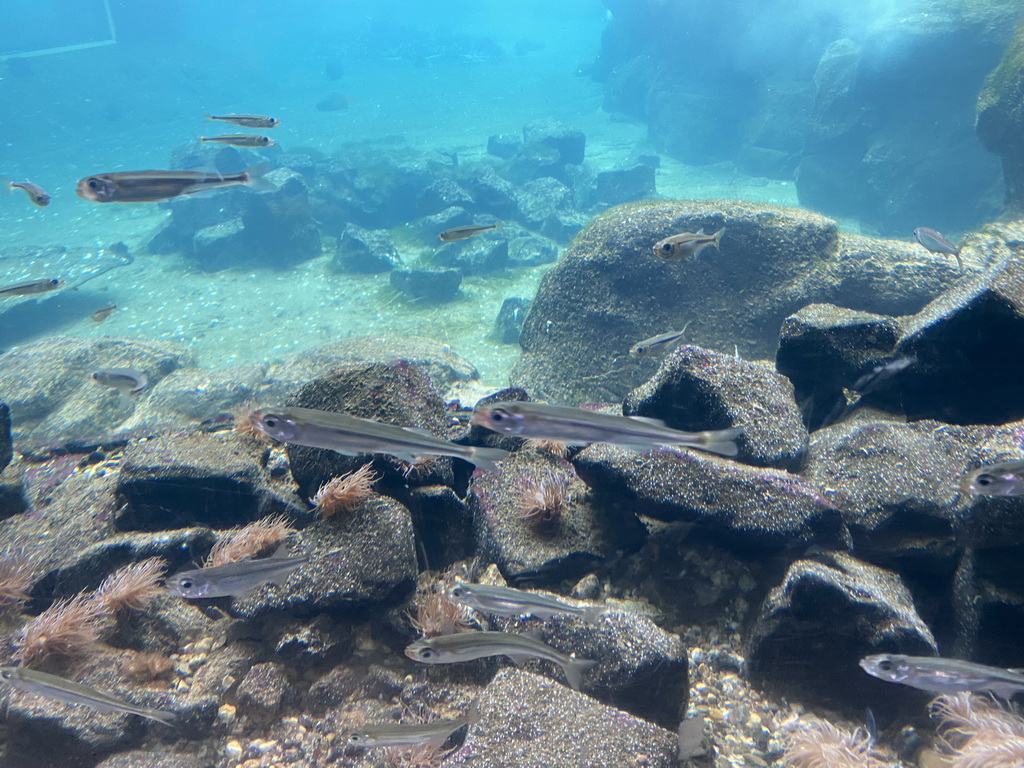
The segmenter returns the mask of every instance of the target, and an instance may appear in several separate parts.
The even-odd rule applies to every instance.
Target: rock
[[[413,588],[417,571],[415,543],[410,514],[406,508],[390,498],[375,495],[355,509],[329,518],[299,532],[295,539],[295,548],[311,554],[311,560],[294,571],[283,586],[264,585],[247,598],[236,598],[232,603],[232,613],[246,619],[261,619],[269,614],[285,612],[292,615],[306,615],[327,610],[332,615],[357,615],[378,603],[395,603]]]
[[[338,242],[336,253],[331,262],[331,268],[339,272],[368,273],[376,273],[389,271],[402,263],[402,259],[392,242],[386,230],[368,230],[350,223],[345,228]]]
[[[522,139],[516,133],[493,134],[488,138],[487,145],[487,153],[503,159],[508,159],[514,156],[519,147],[522,143]]]
[[[827,706],[869,706],[888,717],[907,703],[921,704],[921,692],[891,685],[865,674],[857,664],[866,654],[899,653],[910,655],[938,655],[933,634],[917,614],[911,594],[896,574],[862,562],[845,553],[824,553],[815,560],[800,560],[791,565],[782,583],[767,596],[751,633],[746,665],[752,682],[777,694]],[[827,677],[820,672],[825,668],[833,671]]]
[[[556,149],[559,153],[561,163],[578,165],[584,162],[586,139],[583,132],[565,123],[548,118],[529,122],[523,128],[524,143],[540,143]]]
[[[116,519],[118,530],[160,531],[200,524],[216,528],[228,528],[276,513],[283,513],[295,520],[309,519],[311,515],[303,501],[290,490],[280,491],[275,488],[262,462],[265,446],[230,433],[177,433],[157,436],[149,440],[132,442],[124,451],[117,490],[125,502]]]
[[[458,183],[451,179],[439,179],[428,186],[421,192],[417,201],[417,212],[422,216],[432,215],[454,206],[472,210],[475,206],[475,202],[471,194],[461,187]]]
[[[806,303],[813,290],[830,291],[827,280],[817,281],[814,267],[835,252],[837,237],[836,223],[812,213],[793,209],[725,201],[637,203],[617,207],[596,217],[543,279],[523,329],[521,344],[524,350],[511,375],[512,382],[557,402],[615,401],[644,381],[645,370],[623,355],[636,341],[696,320],[690,336],[699,345],[732,351],[738,342],[744,358],[774,354],[778,327],[785,315]],[[651,254],[652,245],[670,233],[703,229],[711,233],[724,225],[728,228],[719,253],[707,251],[698,260],[684,264],[665,262]],[[746,303],[742,314],[734,311],[744,289],[759,297]],[[730,317],[729,322],[715,327],[705,318]]]
[[[808,436],[794,399],[792,383],[764,363],[756,363],[693,346],[682,346],[670,352],[650,379],[628,395],[623,403],[623,413],[662,420],[671,428],[693,432],[733,425],[743,426],[745,432],[736,440],[740,451],[737,460],[745,463],[795,471],[799,469],[807,446]]]
[[[242,405],[255,400],[267,370],[264,364],[253,364],[214,369],[184,367],[173,371],[154,386],[148,398],[140,403],[125,425],[128,429],[142,426],[173,425],[180,428],[184,424],[217,421],[232,413]]]
[[[354,639],[352,625],[334,620],[325,613],[320,613],[310,620],[295,620],[286,614],[276,614],[258,618],[256,622],[268,635],[274,650],[275,657],[301,668],[330,662],[351,652]]]
[[[557,178],[564,174],[566,166],[558,150],[546,144],[537,142],[530,142],[520,146],[516,154],[507,164],[506,175],[514,182],[521,185],[533,180],[544,178]]]
[[[458,269],[436,269],[402,268],[391,272],[390,283],[393,288],[403,294],[409,300],[432,304],[445,303],[458,297],[462,274]]]
[[[376,363],[352,364],[336,367],[329,373],[313,379],[290,398],[286,404],[344,414],[424,430],[440,437],[448,435],[448,425],[442,400],[423,369],[411,362],[400,360],[390,364]],[[451,484],[453,480],[452,459],[442,457],[430,458],[413,473],[391,456],[366,454],[347,456],[328,450],[288,444],[287,451],[292,473],[303,499],[311,497],[324,482],[355,470],[372,459],[376,473],[384,475],[385,484],[406,488],[412,485]]]
[[[237,705],[241,713],[250,717],[254,723],[270,724],[279,720],[282,709],[297,702],[297,696],[288,678],[287,668],[278,662],[264,662],[252,666],[245,675],[237,689]]]
[[[4,403],[0,403],[0,473],[2,473],[11,462],[13,455],[13,443],[11,433],[11,427],[10,408]]]
[[[472,224],[474,219],[465,209],[457,206],[452,206],[436,214],[423,217],[413,224],[421,238],[431,244],[437,241],[438,235],[450,228]]]
[[[627,169],[602,171],[596,174],[596,199],[601,202],[614,205],[643,199],[656,195],[654,168],[640,164]]]
[[[558,244],[549,238],[527,233],[525,236],[518,236],[511,238],[508,242],[508,259],[511,266],[516,267],[526,266],[531,267],[556,261],[558,256]]]
[[[357,363],[370,363],[395,364],[406,361],[422,368],[438,391],[444,393],[458,385],[474,381],[480,377],[477,369],[447,345],[429,338],[417,336],[355,336],[304,350],[271,367],[259,393],[259,399],[281,402],[307,383],[341,366]]]
[[[537,229],[549,219],[571,207],[571,190],[555,178],[546,177],[530,181],[523,185],[518,201],[519,205],[519,217],[527,227]]]
[[[987,76],[983,87],[978,97],[976,131],[983,145],[1000,159],[1006,188],[1003,217],[1024,215],[1024,143],[1020,138],[1024,129],[1024,117],[1020,111],[1019,106],[1024,98],[1024,24],[1019,24],[1012,40],[1005,50],[998,66]]]
[[[513,297],[508,297],[503,300],[496,319],[494,334],[501,344],[514,344],[518,343],[523,323],[532,302],[528,299]]]
[[[350,698],[362,694],[365,680],[365,672],[349,666],[337,666],[315,681],[310,687],[303,701],[303,706],[315,712],[319,712],[338,706]]]
[[[213,272],[246,263],[251,245],[251,239],[241,218],[237,217],[199,230],[193,235],[192,253],[203,270]]]
[[[767,551],[794,545],[816,543],[824,547],[850,548],[850,541],[840,513],[818,490],[796,475],[773,469],[756,469],[696,451],[659,449],[641,454],[609,445],[593,445],[576,455],[573,460],[579,475],[606,507],[622,514],[644,515],[658,520],[698,523],[703,533],[725,549],[750,548]]]
[[[565,180],[572,192],[573,207],[579,211],[585,211],[591,209],[597,201],[597,174],[588,164],[581,165],[569,165],[565,167],[564,172]]]
[[[601,764],[621,766],[629,765],[642,753],[646,765],[655,768],[673,768],[676,764],[677,736],[614,708],[602,705],[551,680],[522,671],[507,669],[498,673],[481,695],[479,702],[480,721],[470,727],[464,745],[458,752],[458,764],[483,768],[499,765],[505,768],[535,768],[540,754],[551,765],[576,765]],[[586,734],[586,738],[565,738],[565,732]]]
[[[625,551],[639,547],[643,535],[638,522],[622,515],[614,521],[614,531],[606,527],[612,521],[603,519],[587,497],[587,490],[568,462],[547,454],[519,450],[501,463],[498,472],[479,474],[473,478],[468,502],[472,508],[478,556],[497,565],[504,577],[511,582],[526,575],[536,580],[555,581],[566,578],[579,578],[616,550]]]
[[[442,245],[434,254],[434,264],[440,267],[451,267],[458,270],[464,275],[484,275],[504,269],[508,264],[508,242],[503,235],[488,232],[476,236]]]
[[[443,485],[430,485],[410,489],[407,504],[412,513],[414,526],[416,530],[418,551],[433,569],[441,569],[453,563],[473,556],[475,545],[473,530],[473,515],[466,502],[457,495],[453,489]]]
[[[259,659],[259,648],[256,643],[236,641],[205,652],[205,663],[199,663],[184,695],[175,698],[175,709],[179,714],[179,727],[182,734],[191,739],[202,739],[208,736],[215,723],[219,709],[228,693],[232,691]],[[185,663],[199,654],[195,652],[191,654],[183,654]]]
[[[149,397],[149,390],[129,398],[122,398],[115,390],[106,390],[91,380],[91,372],[103,368],[123,367],[146,371],[150,390],[164,377],[177,368],[193,364],[192,356],[182,345],[165,341],[140,341],[107,337],[92,339],[53,336],[13,349],[0,356],[0,400],[9,405],[14,427],[14,438],[39,442],[71,437],[80,438],[109,434],[130,415],[136,404]]]
[[[561,244],[567,244],[589,223],[590,218],[583,213],[568,212],[558,212],[546,219],[541,226],[541,234]]]
[[[499,218],[507,218],[515,216],[518,210],[518,204],[517,200],[518,192],[512,183],[498,175],[496,171],[488,165],[476,170],[472,176],[463,180],[463,182],[476,201],[480,210]]]

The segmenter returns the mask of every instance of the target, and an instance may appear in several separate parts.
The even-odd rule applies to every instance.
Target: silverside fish
[[[960,488],[963,493],[971,495],[996,496],[1015,496],[1024,495],[1024,461],[1012,461],[984,466],[969,472],[961,481]]]
[[[569,604],[548,595],[506,587],[462,582],[458,580],[448,593],[455,601],[474,609],[497,616],[514,617],[528,614],[543,620],[549,620],[556,616],[574,616],[590,623],[595,623],[607,610],[604,606],[598,605],[577,606]]]
[[[363,726],[348,733],[346,740],[347,746],[365,748],[418,745],[426,743],[439,749],[454,732],[465,726],[473,724],[479,720],[479,713],[475,700],[465,715],[452,720],[444,720],[421,724],[380,723]]]
[[[1007,699],[1024,690],[1024,675],[1020,671],[998,668],[965,661],[935,657],[921,657],[892,654],[880,654],[866,657],[858,664],[870,675],[889,682],[898,683],[936,694],[945,694],[961,692],[989,691]]]
[[[311,561],[308,554],[289,556],[283,544],[270,558],[248,559],[223,565],[182,571],[167,578],[165,582],[166,589],[173,594],[188,599],[227,597],[245,597],[264,583],[283,584],[293,570]]]

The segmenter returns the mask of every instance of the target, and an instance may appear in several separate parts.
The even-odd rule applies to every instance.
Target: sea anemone
[[[322,485],[310,501],[325,519],[338,512],[351,510],[370,497],[373,491],[373,484],[381,478],[372,470],[372,463],[367,463],[356,470],[339,477],[332,478]]]
[[[939,734],[950,755],[949,760],[951,768],[1018,768],[1024,764],[1024,720],[1018,710],[1010,704],[1002,705],[990,697],[962,693],[942,696],[932,701],[929,708],[932,717],[939,721]]]
[[[274,442],[258,426],[258,422],[260,411],[249,401],[238,406],[233,412],[234,425],[233,430],[236,434],[262,442],[267,443]]]
[[[808,719],[794,723],[785,735],[785,751],[779,764],[785,768],[889,768],[890,764],[881,760],[874,754],[872,739],[862,728],[852,732],[841,729],[824,720]]]
[[[114,614],[124,609],[144,610],[152,600],[163,592],[160,582],[167,567],[167,563],[163,558],[154,557],[121,567],[105,579],[93,595],[93,599],[102,605],[105,611]]]
[[[542,439],[538,438],[527,438],[523,444],[523,448],[553,455],[564,459],[569,453],[569,445],[563,441]]]
[[[295,532],[283,515],[274,515],[254,521],[244,526],[223,532],[203,564],[205,568],[213,567],[243,560],[275,550],[283,542]]]
[[[33,575],[29,561],[19,554],[8,553],[0,554],[0,608],[20,608],[28,599],[33,580]]]
[[[535,474],[527,474],[521,477],[515,498],[515,503],[521,519],[537,529],[549,529],[557,527],[563,514],[567,510],[569,502],[569,489],[570,478],[549,468]]]
[[[58,601],[26,624],[21,630],[17,639],[14,657],[20,664],[26,666],[49,657],[73,658],[82,655],[93,647],[98,640],[102,624],[110,615],[103,605],[94,599],[92,594],[83,592],[71,598]]]
[[[474,628],[472,614],[469,609],[454,601],[448,593],[448,585],[442,581],[423,591],[417,592],[414,598],[415,617],[409,616],[410,621],[422,638],[433,637],[467,631]]]

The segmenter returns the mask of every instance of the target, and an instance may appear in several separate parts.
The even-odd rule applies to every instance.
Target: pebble
[[[243,751],[241,744],[236,740],[232,738],[225,746],[225,754],[227,758],[233,761],[237,761],[242,757]]]

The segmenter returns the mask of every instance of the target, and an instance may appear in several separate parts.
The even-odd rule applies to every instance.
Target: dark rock
[[[172,149],[170,156],[170,168],[183,170],[199,168],[209,168],[223,174],[234,174],[265,161],[264,153],[248,148],[241,148],[209,142],[202,143],[190,141],[179,144]]]
[[[54,441],[56,435],[63,439],[108,435],[130,415],[136,404],[150,396],[148,390],[130,398],[121,397],[115,390],[103,391],[91,378],[91,372],[104,368],[122,367],[146,371],[150,388],[178,367],[194,364],[191,355],[182,345],[166,341],[141,341],[106,337],[91,339],[54,336],[46,338],[11,350],[0,356],[0,400],[9,406],[13,421],[15,439],[31,439],[35,441]]]
[[[469,503],[473,513],[478,555],[488,562],[496,563],[505,579],[512,580],[529,575],[546,575],[548,579],[578,578],[593,569],[594,565],[617,550],[623,551],[639,547],[643,533],[636,520],[625,516],[606,520],[589,501],[586,487],[576,475],[571,464],[547,454],[519,451],[501,463],[498,472],[480,474],[473,478]]]
[[[350,698],[362,693],[365,680],[365,673],[362,669],[358,670],[350,666],[338,666],[333,669],[318,679],[311,685],[303,701],[303,706],[317,712],[338,706]]]
[[[481,695],[479,703],[480,721],[470,727],[459,758],[462,764],[479,768],[496,765],[506,768],[536,768],[538,755],[542,754],[553,764],[569,766],[603,763],[609,765],[629,765],[640,752],[649,768],[675,768],[678,739],[676,735],[621,711],[600,704],[549,679],[518,670],[506,669],[498,673]],[[566,739],[562,728],[552,728],[551,723],[561,723],[568,732],[588,735],[583,739]],[[530,749],[523,749],[524,739],[530,740]]]
[[[494,169],[488,166],[484,166],[463,182],[473,196],[481,210],[499,218],[507,218],[516,215],[518,208],[517,197],[518,193],[514,185],[510,182],[498,175]]]
[[[276,490],[266,470],[261,464],[264,448],[261,444],[245,440],[232,433],[185,433],[159,436],[149,440],[133,442],[126,449],[122,460],[118,490],[125,502],[117,517],[118,530],[162,531],[193,525],[197,523],[217,528],[226,528],[246,523],[270,514],[283,513],[294,519],[309,518],[311,514],[299,498],[290,493]]]
[[[550,218],[571,208],[572,195],[570,189],[556,179],[548,177],[532,180],[523,185],[518,201],[519,205],[519,218],[529,227],[537,229]]]
[[[251,364],[212,369],[185,367],[173,371],[154,386],[148,398],[140,403],[133,414],[125,423],[125,428],[168,426],[180,427],[184,423],[216,422],[245,403],[256,400],[267,370],[264,364]],[[197,397],[197,392],[201,392],[203,397]]]
[[[581,211],[588,210],[594,206],[597,201],[597,173],[588,165],[570,165],[565,167],[564,172],[565,182],[572,191],[572,204],[575,209]]]
[[[438,235],[449,228],[466,225],[473,223],[473,217],[463,208],[456,206],[452,206],[438,213],[421,218],[414,224],[421,238],[432,244],[438,239]]]
[[[567,244],[589,223],[590,218],[584,214],[573,212],[559,212],[545,220],[541,227],[541,233],[547,237],[559,243]]]
[[[528,299],[513,297],[508,297],[503,301],[498,313],[495,325],[495,335],[501,344],[514,344],[518,343],[523,322],[532,302]]]
[[[267,617],[260,617],[257,621],[261,628],[270,628],[268,634],[272,636],[275,657],[295,665],[305,666],[332,663],[350,652],[353,644],[352,625],[336,621],[324,613],[319,613],[313,619],[296,621],[286,614]],[[278,623],[284,624],[280,632],[274,632]]]
[[[237,689],[237,705],[241,713],[248,716],[256,723],[269,724],[279,720],[282,709],[296,701],[297,697],[288,677],[286,666],[276,662],[265,662],[254,665],[246,672]]]
[[[198,230],[193,237],[192,244],[192,253],[203,270],[208,271],[217,271],[245,263],[250,253],[251,241],[241,218],[238,217]]]
[[[742,131],[756,102],[756,92],[754,84],[750,79],[723,72],[712,90],[707,83],[681,81],[677,69],[666,63],[657,69],[649,89],[645,108],[650,136],[658,150],[663,151],[685,163],[699,165],[730,160],[742,140]],[[721,98],[722,87],[730,94],[727,99]]]
[[[896,574],[862,562],[843,552],[819,555],[819,560],[801,560],[791,565],[782,584],[771,591],[765,601],[750,637],[746,666],[751,681],[778,694],[828,706],[869,706],[889,717],[901,706],[921,700],[920,692],[898,688],[865,674],[857,664],[863,656],[878,653],[899,653],[911,655],[934,655],[938,653],[932,634],[916,612],[911,595]],[[821,669],[833,670],[831,675],[822,676]]]
[[[506,173],[511,180],[518,184],[523,184],[536,179],[561,176],[565,171],[566,165],[557,149],[547,144],[536,142],[532,142],[521,145],[516,154],[508,163]]]
[[[11,433],[11,427],[10,408],[5,404],[0,402],[0,473],[10,464],[13,457],[13,443]]]
[[[514,237],[508,241],[508,256],[511,266],[536,266],[556,261],[558,256],[558,244],[551,239],[536,235],[528,234],[520,237]]]
[[[474,237],[445,244],[434,254],[434,262],[436,266],[456,268],[462,275],[480,275],[492,273],[508,266],[509,258],[509,242],[503,235],[498,235],[488,232]]]
[[[798,544],[818,543],[825,547],[849,548],[850,541],[840,513],[821,493],[798,476],[774,469],[756,469],[696,451],[660,449],[644,453],[640,462],[636,452],[605,445],[594,445],[577,454],[573,461],[580,476],[608,508],[665,521],[698,523],[701,531],[722,547],[765,551]]]
[[[475,202],[472,195],[451,179],[440,179],[427,186],[420,194],[417,201],[417,211],[420,216],[432,215],[454,206],[470,209],[474,208]]]
[[[487,145],[487,153],[503,159],[508,159],[514,156],[519,147],[522,143],[522,139],[516,133],[493,134],[488,138]]]
[[[606,112],[629,115],[638,119],[646,119],[646,103],[650,86],[657,68],[657,62],[652,56],[640,54],[618,64],[611,70],[605,83],[603,107]]]
[[[978,97],[976,131],[984,146],[1001,160],[1006,190],[1003,216],[1024,214],[1024,142],[1020,139],[1024,132],[1024,117],[1021,113],[1020,105],[1024,99],[1024,23],[1017,28],[1013,39],[1005,50],[998,66],[987,77],[983,88]]]
[[[422,302],[428,304],[444,303],[455,299],[458,295],[463,273],[456,269],[433,269],[401,268],[391,272],[390,283],[393,288],[406,296],[409,300]]]
[[[475,544],[473,533],[473,515],[467,504],[449,487],[441,485],[432,485],[410,489],[408,496],[408,505],[412,514],[418,548],[427,564],[436,570],[472,556]]]
[[[559,151],[561,164],[569,164],[578,165],[584,162],[586,139],[583,132],[567,124],[551,119],[542,119],[529,122],[524,126],[523,133],[525,143],[542,143]]]
[[[342,365],[310,381],[288,400],[288,404],[332,412],[345,413],[358,417],[426,430],[440,437],[447,436],[447,423],[443,402],[424,370],[414,363],[399,360],[390,364],[372,363]],[[438,483],[452,484],[452,459],[440,457],[428,460],[417,472],[406,475],[406,468],[390,457],[368,455],[346,456],[333,451],[289,444],[287,450],[292,473],[304,499],[313,496],[319,487],[330,479],[353,471],[372,459],[377,472],[384,475],[385,481],[403,487]]]
[[[309,199],[309,188],[302,175],[288,168],[279,168],[267,174],[264,179],[275,187],[272,191],[247,196],[247,203],[242,215],[245,228],[249,234],[254,250],[247,263],[257,263],[278,268],[285,268],[321,255],[321,239],[310,208]]]
[[[601,171],[596,174],[596,199],[601,202],[614,205],[638,200],[656,195],[654,168],[646,165],[636,165],[628,169]]]
[[[179,729],[181,734],[193,739],[204,739],[212,729],[220,707],[226,697],[259,659],[259,648],[255,643],[236,641],[209,651],[205,663],[199,664],[184,696],[175,697],[176,709],[179,714]]]
[[[274,612],[303,615],[324,611],[339,615],[346,611],[356,613],[380,603],[395,602],[412,589],[417,571],[414,536],[410,513],[401,504],[387,497],[375,495],[355,509],[330,518],[303,530],[295,538],[296,549],[311,554],[311,560],[294,571],[283,586],[267,585],[261,587],[249,597],[233,600],[232,613],[247,619],[258,619]]]
[[[172,754],[163,749],[158,753],[148,750],[142,750],[120,753],[110,757],[96,765],[96,768],[211,768],[212,764],[195,755],[187,754]]]
[[[736,440],[739,447],[738,460],[745,463],[795,471],[799,469],[807,446],[808,436],[793,397],[793,384],[764,363],[755,363],[693,346],[683,346],[675,349],[666,356],[652,378],[629,394],[623,404],[623,414],[660,419],[672,428],[694,432],[726,425],[741,425],[745,432]]]
[[[335,255],[331,262],[332,269],[341,272],[368,273],[386,272],[401,264],[402,260],[386,230],[367,230],[354,224],[348,224],[339,239]]]

